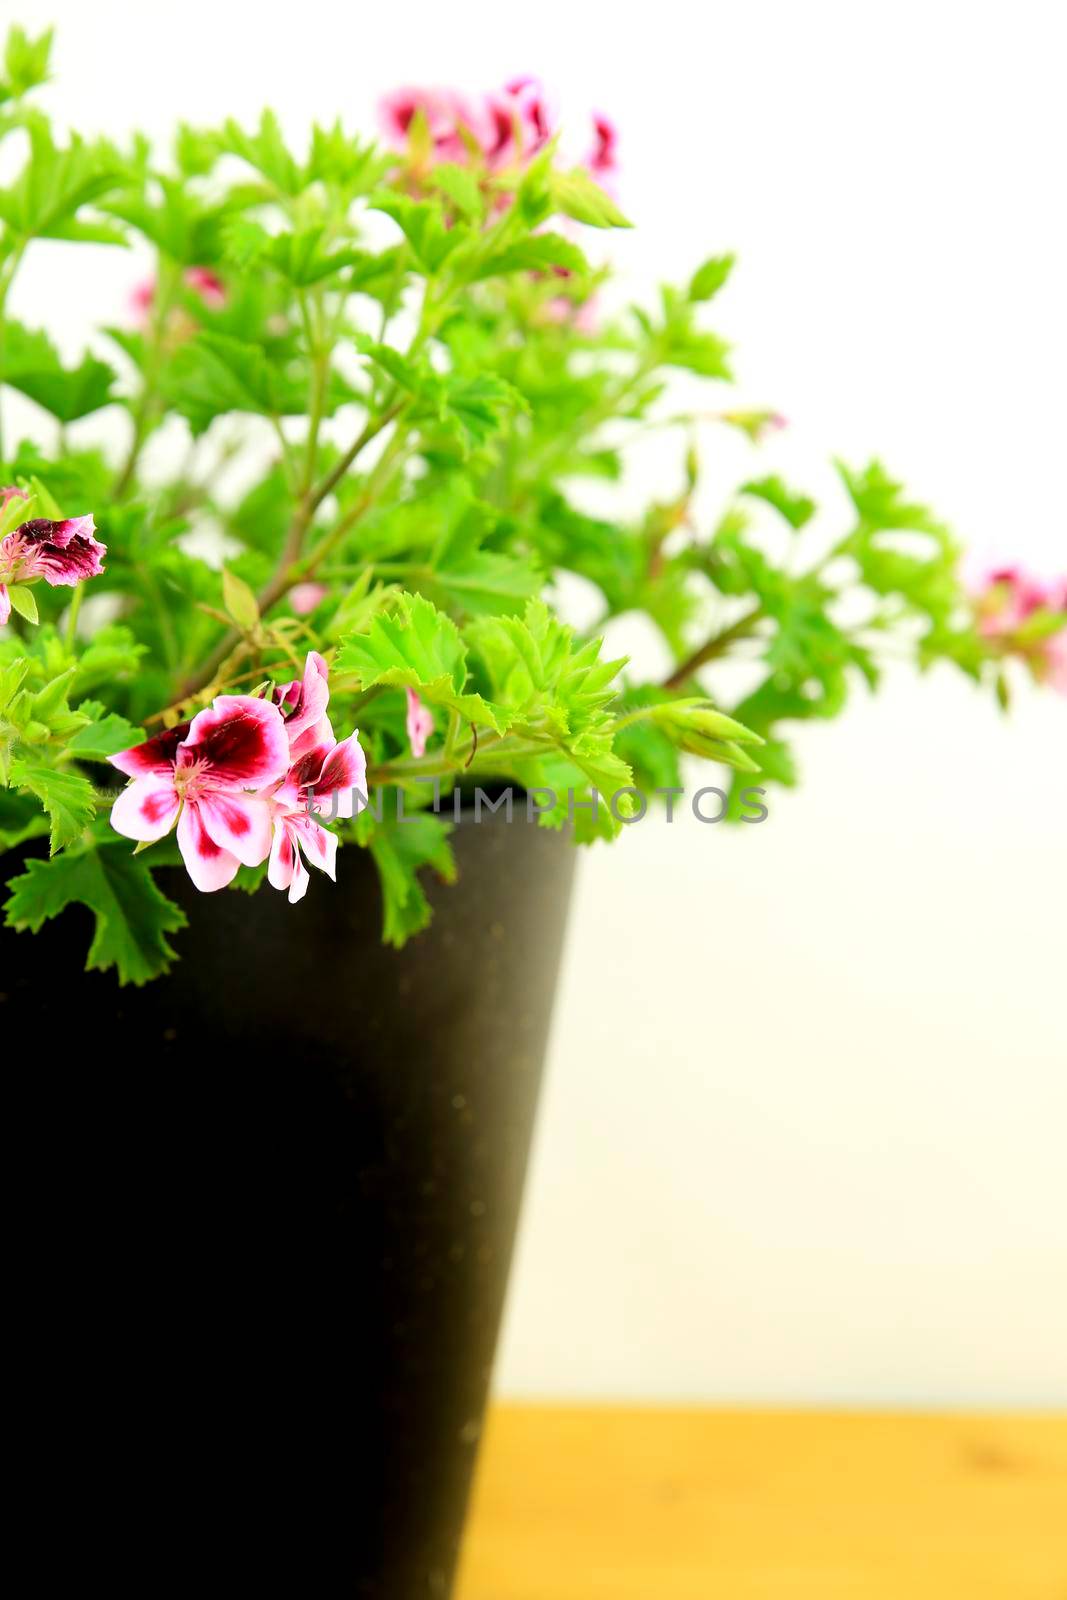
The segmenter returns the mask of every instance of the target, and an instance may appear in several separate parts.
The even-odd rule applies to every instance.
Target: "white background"
[[[950,674],[891,681],[882,698],[800,738],[806,787],[774,802],[766,825],[738,831],[647,822],[582,863],[529,1200],[498,1380],[506,1393],[806,1402],[1050,1404],[1067,1403],[1067,702],[1023,692],[1010,722]],[[622,129],[622,202],[639,226],[619,249],[634,293],[729,248],[741,261],[715,322],[736,344],[741,399],[779,407],[792,423],[764,461],[837,503],[826,459],[877,454],[953,524],[983,562],[1024,559],[1046,573],[1067,570],[1063,461],[1067,362],[1063,9],[1055,4],[777,4],[535,5],[127,3],[62,1],[4,9],[31,25],[59,22],[57,106],[77,125],[111,131],[252,115],[270,101],[294,130],[337,113],[368,126],[377,94],[399,82],[457,82],[472,90],[530,70],[554,83],[572,128],[591,104],[609,110]],[[89,311],[114,321],[133,269],[103,252],[73,281],[59,253],[43,254],[15,310],[56,313],[72,335]],[[677,490],[677,446],[666,440],[641,462],[641,485],[664,498]],[[752,472],[757,463],[721,445],[723,472]],[[622,624],[617,645],[648,654],[649,640]]]

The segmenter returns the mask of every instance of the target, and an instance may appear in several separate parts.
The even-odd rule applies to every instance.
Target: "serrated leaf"
[[[21,748],[10,764],[10,783],[12,787],[26,789],[37,797],[50,818],[50,850],[53,854],[76,841],[92,821],[96,811],[95,796],[92,785],[78,773],[50,766],[44,759]]]
[[[87,353],[77,367],[65,368],[54,346],[43,331],[26,329],[19,323],[7,321],[4,327],[4,361],[1,381],[25,395],[63,423],[70,423],[111,403],[111,387],[115,374],[111,367]]]
[[[72,736],[67,746],[68,753],[78,759],[102,761],[143,742],[145,738],[144,730],[116,713],[99,716]],[[90,709],[87,703],[77,709],[87,715]]]
[[[269,359],[260,345],[213,332],[203,332],[181,346],[168,363],[161,383],[172,405],[186,417],[194,434],[202,433],[216,416],[233,411],[277,417],[304,413],[307,401],[307,386]]]
[[[444,263],[450,254],[464,242],[467,229],[458,225],[448,226],[440,200],[417,200],[394,191],[379,191],[370,197],[369,206],[390,216],[402,230],[418,260],[429,273],[435,273]]]
[[[460,212],[469,220],[480,221],[485,213],[485,202],[476,177],[468,168],[452,163],[441,163],[432,168],[431,183],[450,199]]]
[[[366,633],[343,640],[335,665],[337,672],[354,674],[362,690],[379,685],[416,689],[424,700],[456,711],[466,720],[503,733],[508,721],[497,708],[477,694],[464,692],[467,679],[466,649],[454,623],[421,595],[400,594],[395,613],[377,616]]]
[[[73,903],[88,907],[95,917],[95,931],[86,962],[86,971],[117,968],[119,983],[140,985],[166,972],[176,956],[166,937],[185,926],[185,915],[157,889],[149,869],[121,845],[96,848],[74,855],[63,855],[48,861],[30,860],[23,874],[10,881],[6,913],[6,925],[19,931],[35,932]]]
[[[816,503],[807,496],[790,490],[779,476],[772,475],[762,479],[750,481],[741,486],[740,493],[759,499],[773,507],[795,531],[808,524],[816,509]]]
[[[23,241],[36,237],[63,238],[108,235],[106,242],[113,242],[116,231],[80,223],[76,215],[81,208],[104,195],[121,181],[123,174],[114,151],[103,142],[88,144],[74,136],[66,149],[56,146],[47,123],[37,116],[26,123],[31,145],[29,160],[14,182],[0,189],[0,217]]]
[[[560,235],[552,233],[537,233],[473,262],[463,274],[470,282],[520,271],[545,272],[557,268],[582,277],[590,272],[589,263],[580,249],[569,240]]]
[[[50,27],[35,39],[31,39],[22,27],[13,23],[8,31],[4,53],[3,86],[9,96],[17,99],[48,80],[50,56],[54,31]]]

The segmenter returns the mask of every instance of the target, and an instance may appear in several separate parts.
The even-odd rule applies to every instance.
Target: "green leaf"
[[[217,142],[221,151],[238,156],[260,173],[272,186],[283,194],[295,198],[303,192],[306,180],[300,166],[287,150],[278,120],[272,111],[267,110],[262,113],[258,130],[254,132],[245,132],[234,119],[228,119]]]
[[[511,385],[494,373],[483,373],[473,377],[451,374],[446,377],[443,384],[440,414],[443,421],[452,425],[464,449],[479,447],[501,430],[508,416],[517,411],[528,411],[529,407],[523,396]]]
[[[10,881],[5,923],[16,930],[37,932],[43,924],[73,904],[86,905],[95,915],[95,930],[86,965],[88,971],[117,968],[119,983],[140,985],[166,972],[176,956],[166,937],[185,926],[185,915],[159,891],[147,866],[131,854],[125,845],[109,845],[46,861],[30,860],[23,874]]]
[[[924,505],[906,500],[906,492],[901,484],[892,479],[882,464],[876,460],[861,471],[851,469],[840,460],[836,465],[861,520],[869,529],[882,530],[915,531],[926,533],[942,544],[951,544],[951,538],[945,525]]]
[[[560,235],[551,233],[537,233],[486,256],[476,257],[463,274],[468,281],[476,281],[490,277],[521,271],[544,272],[560,267],[569,273],[584,276],[590,272],[589,263],[580,249],[569,240]]]
[[[102,761],[143,742],[145,738],[144,730],[131,723],[120,715],[113,713],[99,716],[72,736],[67,746],[68,754],[78,759]],[[91,710],[99,713],[103,708],[85,703],[78,710],[84,714]]]
[[[96,810],[94,790],[89,781],[76,772],[52,767],[39,755],[20,747],[10,764],[10,782],[12,787],[26,789],[38,798],[50,818],[50,849],[53,854],[77,840],[92,821]]]
[[[341,272],[361,260],[361,252],[354,248],[331,250],[324,245],[325,227],[319,226],[273,235],[257,223],[242,217],[231,220],[224,231],[224,255],[244,272],[254,266],[267,266],[276,271],[294,287],[309,287]]]
[[[676,333],[665,344],[660,356],[664,364],[693,372],[704,377],[729,381],[733,376],[729,361],[730,344],[713,333],[688,329]]]
[[[585,170],[575,169],[569,172],[550,172],[548,179],[548,192],[553,209],[578,221],[597,228],[628,228],[632,226],[615,203],[593,180]]]
[[[490,614],[519,609],[524,602],[538,593],[544,582],[543,574],[529,560],[493,551],[474,550],[445,560],[430,570],[428,582],[450,607],[471,616]]]
[[[224,569],[222,575],[222,584],[224,604],[227,613],[236,625],[238,629],[247,634],[253,632],[259,623],[260,617],[259,606],[254,592],[248,584],[229,569]]]
[[[49,822],[34,798],[26,794],[17,795],[9,789],[0,788],[0,854],[32,839],[49,833]]]
[[[440,190],[467,219],[480,223],[485,213],[485,202],[476,177],[469,169],[453,163],[441,163],[433,168],[430,180],[435,188]]]
[[[45,332],[30,330],[15,322],[8,321],[4,324],[2,381],[27,396],[64,423],[70,423],[111,403],[111,387],[115,374],[111,367],[87,353],[76,368],[66,368]]]
[[[369,207],[390,216],[402,230],[418,260],[429,273],[434,274],[456,248],[465,241],[466,229],[458,225],[449,226],[440,200],[419,200],[391,191],[379,191],[370,197]]]
[[[307,402],[307,387],[286,370],[269,360],[261,346],[212,332],[202,332],[184,344],[168,362],[161,383],[171,404],[187,419],[194,434],[203,433],[217,415],[237,411],[277,417],[304,413]]]
[[[506,723],[499,710],[477,694],[464,692],[467,679],[466,650],[456,625],[421,595],[399,594],[395,613],[377,616],[366,633],[343,640],[335,665],[337,672],[354,674],[362,691],[378,685],[416,689],[426,702],[455,710],[466,720],[503,733]]]
[[[114,151],[103,142],[87,144],[75,136],[65,150],[56,146],[46,122],[36,117],[27,124],[31,147],[30,159],[14,183],[0,190],[0,218],[24,241],[35,237],[102,239],[106,242],[122,242],[122,235],[104,226],[80,223],[77,214],[81,208],[104,195],[118,184],[123,174]]]
[[[380,367],[397,385],[413,395],[424,399],[439,409],[441,403],[442,381],[426,362],[411,362],[390,346],[378,342],[361,332],[357,332],[352,335],[354,345],[359,352]]]
[[[10,585],[7,590],[8,598],[13,610],[31,624],[36,625],[40,621],[35,597],[31,589],[22,585]]]
[[[3,79],[3,92],[8,97],[17,99],[48,80],[50,56],[54,30],[49,28],[35,39],[31,39],[21,26],[13,23],[8,32],[4,56]]]
[[[811,519],[816,509],[816,503],[808,497],[790,490],[776,474],[759,480],[753,480],[743,485],[739,492],[761,500],[770,505],[785,519],[794,530],[799,530]]]
[[[138,671],[147,647],[136,641],[131,631],[122,625],[112,624],[99,629],[84,649],[76,666],[71,692],[78,697],[83,696],[103,685],[113,688],[115,684],[134,677]]]
[[[689,283],[688,297],[691,302],[705,302],[714,297],[727,281],[735,265],[736,257],[732,254],[709,258],[695,273]]]

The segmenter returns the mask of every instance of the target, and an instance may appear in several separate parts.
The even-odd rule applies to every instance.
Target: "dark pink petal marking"
[[[128,775],[134,777],[154,772],[163,773],[172,771],[176,764],[178,747],[188,735],[191,723],[185,722],[137,746],[132,747],[109,758],[111,764]]]
[[[279,709],[270,702],[247,696],[219,696],[210,709],[200,712],[193,720],[183,752],[183,759],[207,764],[213,783],[238,788],[261,788],[282,778],[288,768],[289,744]]]

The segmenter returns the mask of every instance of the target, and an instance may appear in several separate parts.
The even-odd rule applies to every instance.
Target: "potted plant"
[[[569,158],[542,87],[527,78],[471,104],[448,92],[403,91],[385,102],[381,143],[325,122],[295,151],[269,111],[256,127],[178,128],[171,153],[57,135],[32,98],[47,75],[49,41],[12,28],[6,45],[0,131],[15,179],[0,195],[0,375],[8,414],[0,448],[0,847],[7,855],[2,1017],[22,1223],[16,1255],[24,1459],[37,1464],[81,1571],[144,1589],[144,1570],[114,1511],[193,1572],[209,1558],[248,1589],[277,1571],[298,1505],[304,1590],[410,1597],[449,1592],[507,1273],[576,841],[613,840],[659,797],[683,796],[683,757],[712,764],[724,814],[759,822],[773,786],[793,784],[792,725],[837,714],[855,684],[875,688],[885,640],[923,666],[947,661],[1007,699],[1010,658],[1067,687],[1067,589],[1007,569],[968,593],[952,534],[878,465],[840,469],[853,516],[828,538],[808,497],[756,463],[776,413],[731,405],[729,351],[705,320],[734,263],[713,257],[651,307],[614,310],[604,241],[627,222],[615,199],[616,135],[604,116]],[[132,306],[74,362],[17,317],[18,283],[42,250],[88,245],[114,246],[117,287],[131,246],[153,262]],[[678,479],[638,517],[591,515],[582,480],[619,481],[632,439],[654,425],[678,438]],[[713,425],[748,436],[753,468],[712,526],[695,511],[702,434]],[[658,681],[642,681],[602,651],[603,628],[629,611],[648,616],[674,661]],[[558,581],[571,573],[599,600],[595,627],[568,624]],[[93,442],[106,411],[123,419],[122,451]],[[726,703],[725,659],[744,658],[748,685]],[[28,399],[38,420],[25,438],[11,424]]]

